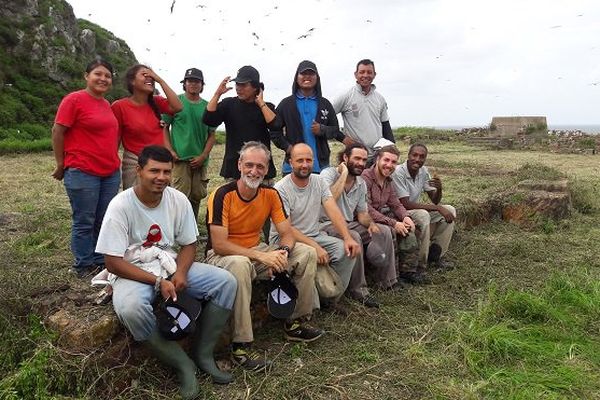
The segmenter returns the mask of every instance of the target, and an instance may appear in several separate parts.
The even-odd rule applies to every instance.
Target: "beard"
[[[251,177],[242,175],[241,178],[244,184],[251,189],[257,189],[263,181],[265,177],[255,178]]]
[[[353,163],[347,163],[347,165],[348,173],[353,176],[360,176],[362,173],[364,169],[364,166],[359,166]]]
[[[304,170],[300,169],[293,169],[292,172],[294,175],[296,177],[300,179],[304,179],[308,178],[311,174],[311,169]]]

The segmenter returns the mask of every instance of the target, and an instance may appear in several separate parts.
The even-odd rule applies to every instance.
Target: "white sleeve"
[[[178,245],[183,246],[191,244],[197,241],[198,233],[197,222],[190,202],[185,197],[185,201],[181,201],[181,198],[178,199],[179,204],[178,213],[181,217],[175,233],[175,241]]]

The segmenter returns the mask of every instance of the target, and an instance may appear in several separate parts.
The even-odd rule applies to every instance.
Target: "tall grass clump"
[[[516,171],[516,177],[517,181],[530,180],[555,180],[560,179],[566,177],[561,172],[554,168],[545,165],[540,163],[526,163]]]
[[[451,354],[463,363],[478,383],[474,389],[477,397],[496,399],[579,398],[596,398],[600,393],[600,282],[584,277],[575,279],[555,274],[539,292],[524,292],[509,290],[503,295],[492,289],[486,299],[479,304],[476,311],[463,313],[459,318],[449,323],[443,335]]]

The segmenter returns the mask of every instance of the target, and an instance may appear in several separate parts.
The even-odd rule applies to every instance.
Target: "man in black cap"
[[[277,107],[277,113],[280,117],[285,131],[282,129],[271,132],[271,139],[278,148],[288,152],[294,144],[303,142],[310,146],[315,157],[312,172],[317,173],[329,166],[330,160],[330,149],[328,143],[328,139],[344,140],[344,135],[340,130],[335,111],[331,103],[326,98],[322,97],[320,77],[316,65],[312,61],[304,60],[299,64],[294,77],[292,88],[292,95],[283,99]],[[289,174],[292,170],[286,156],[282,169],[284,175]]]
[[[215,128],[221,124],[225,124],[226,134],[225,153],[220,173],[228,181],[240,179],[240,173],[237,167],[239,152],[245,142],[256,141],[263,143],[270,150],[270,135],[269,130],[281,130],[281,123],[275,111],[275,105],[265,102],[263,98],[263,91],[259,73],[253,66],[243,66],[238,71],[236,77],[232,79],[228,76],[224,78],[216,90],[214,95],[207,105],[203,119],[204,123]],[[276,171],[272,160],[269,160],[269,169],[265,177],[265,184],[272,186]],[[235,82],[236,97],[226,98],[219,102],[220,97],[233,88],[226,86],[229,81]]]
[[[165,137],[165,146],[171,153],[175,161],[172,173],[172,183],[173,187],[185,194],[191,203],[194,214],[197,220],[200,201],[207,196],[208,175],[207,171],[209,156],[215,142],[215,129],[203,123],[202,118],[208,102],[200,97],[204,87],[204,80],[202,71],[195,68],[188,68],[182,81],[184,93],[178,96],[183,104],[183,110],[173,116],[164,114],[162,118],[166,125],[164,129]]]

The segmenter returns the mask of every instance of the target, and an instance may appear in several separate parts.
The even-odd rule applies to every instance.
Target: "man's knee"
[[[411,220],[412,218],[416,225],[422,226],[429,225],[431,220],[431,217],[428,211],[423,209],[416,209],[410,211],[410,214]]]
[[[235,278],[239,286],[246,282],[252,282],[252,277],[253,265],[249,258],[244,256],[227,256],[226,262],[222,267],[229,272]]]
[[[456,211],[455,207],[454,207],[451,205],[441,205],[445,208],[451,212],[454,217],[456,217]]]

